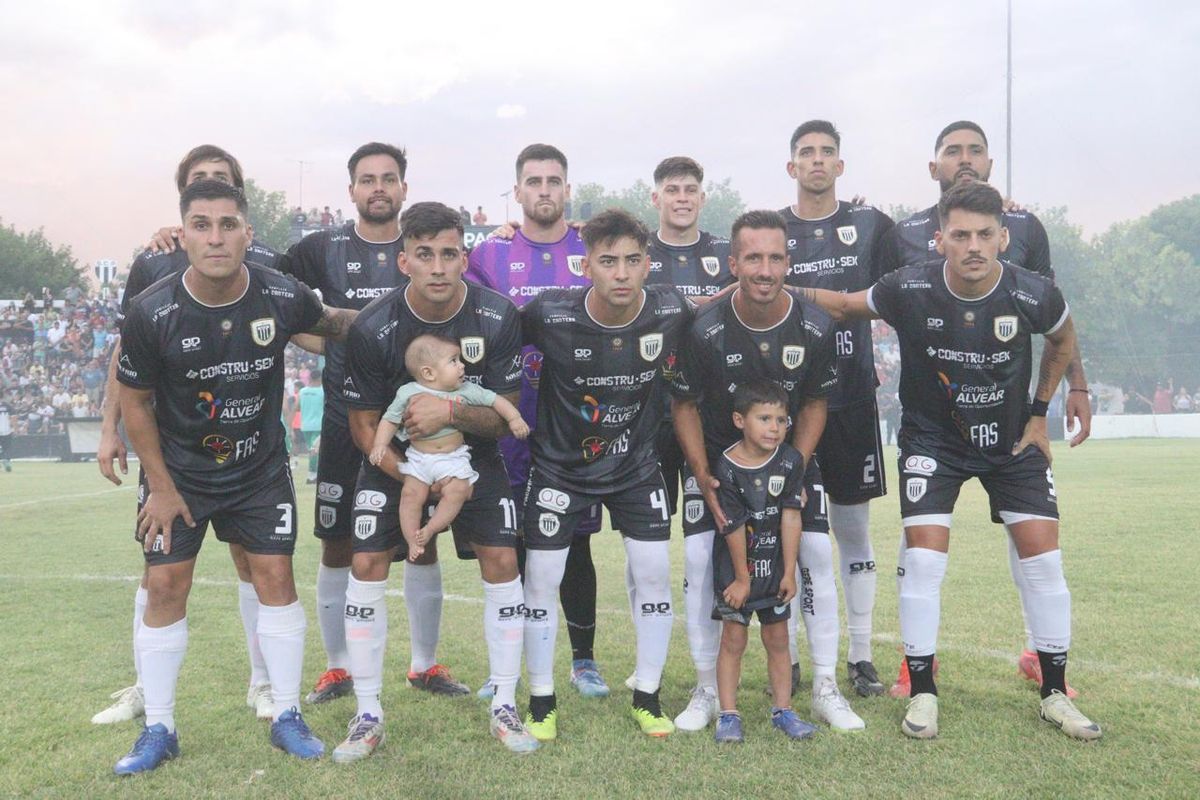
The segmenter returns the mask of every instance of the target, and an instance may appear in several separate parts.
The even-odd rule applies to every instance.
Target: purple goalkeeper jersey
[[[471,250],[466,278],[507,296],[519,308],[548,288],[590,285],[583,276],[582,263],[585,247],[577,229],[569,227],[565,236],[556,242],[542,243],[530,241],[518,230],[512,239],[490,238]],[[533,346],[525,346],[522,351],[522,382],[518,407],[525,421],[533,428],[536,422],[538,387],[542,363],[542,353]],[[512,485],[524,484],[528,477],[530,458],[528,443],[508,436],[499,441]]]

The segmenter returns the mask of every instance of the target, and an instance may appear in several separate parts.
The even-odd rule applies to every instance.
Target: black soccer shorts
[[[524,500],[523,535],[526,549],[554,550],[569,547],[577,528],[588,512],[589,507],[601,502],[608,508],[613,528],[633,539],[648,541],[662,541],[670,538],[670,515],[667,507],[666,490],[660,474],[656,471],[652,477],[627,488],[604,494],[582,494],[558,488],[553,480],[543,475],[534,466],[531,470]]]
[[[341,539],[351,536],[355,485],[365,457],[355,444],[345,423],[326,416],[322,419],[321,442],[319,455],[314,516],[314,534],[320,539]]]
[[[886,494],[886,484],[882,458],[882,442],[880,436],[876,400],[872,399],[828,412],[825,429],[816,451],[820,461],[825,490],[831,500],[844,505],[858,504]]]

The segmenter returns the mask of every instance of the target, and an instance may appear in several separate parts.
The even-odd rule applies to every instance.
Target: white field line
[[[1131,672],[1124,666],[1094,659],[1072,657],[1071,662],[1073,666],[1101,672],[1120,675],[1139,682],[1165,684],[1175,688],[1200,691],[1200,677],[1178,675],[1158,670],[1147,672]],[[0,574],[0,581],[60,581],[134,583],[140,581],[141,575],[30,575]],[[1015,666],[1018,661],[1011,652],[1005,650],[948,644],[943,641],[941,649],[965,654],[972,657],[979,657],[1002,661]],[[197,577],[193,584],[218,587],[235,588],[239,582],[232,580]],[[443,599],[453,602],[481,606],[484,602],[482,598],[455,594],[445,594]],[[874,641],[891,645],[900,645],[900,637],[889,633],[877,633],[872,636]],[[598,612],[607,615],[629,616],[628,609],[598,608]],[[298,585],[297,589],[309,594],[315,592],[315,585]],[[402,589],[387,589],[386,596],[403,597]],[[676,622],[681,627],[684,623],[682,617],[678,616]]]
[[[93,492],[43,497],[38,499],[21,501],[13,503],[0,504],[0,511],[33,505],[51,506],[61,501],[99,496],[132,490],[136,488],[136,483],[131,485],[112,488]]]

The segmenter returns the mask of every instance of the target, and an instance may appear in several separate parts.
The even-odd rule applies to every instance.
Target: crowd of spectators
[[[326,205],[320,211],[315,205],[306,213],[300,205],[291,210],[291,222],[294,227],[301,227],[307,230],[333,227],[343,224],[345,220],[342,209],[331,211],[330,206]]]

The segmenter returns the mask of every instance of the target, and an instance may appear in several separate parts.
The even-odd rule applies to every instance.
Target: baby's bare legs
[[[443,530],[452,523],[472,493],[472,485],[466,480],[459,478],[452,478],[446,481],[441,491],[441,497],[427,523],[418,533],[418,538],[423,546],[433,533]]]
[[[410,475],[405,475],[399,505],[399,520],[403,536],[408,545],[410,561],[423,554],[426,541],[420,523],[424,505],[430,492],[430,486]]]

